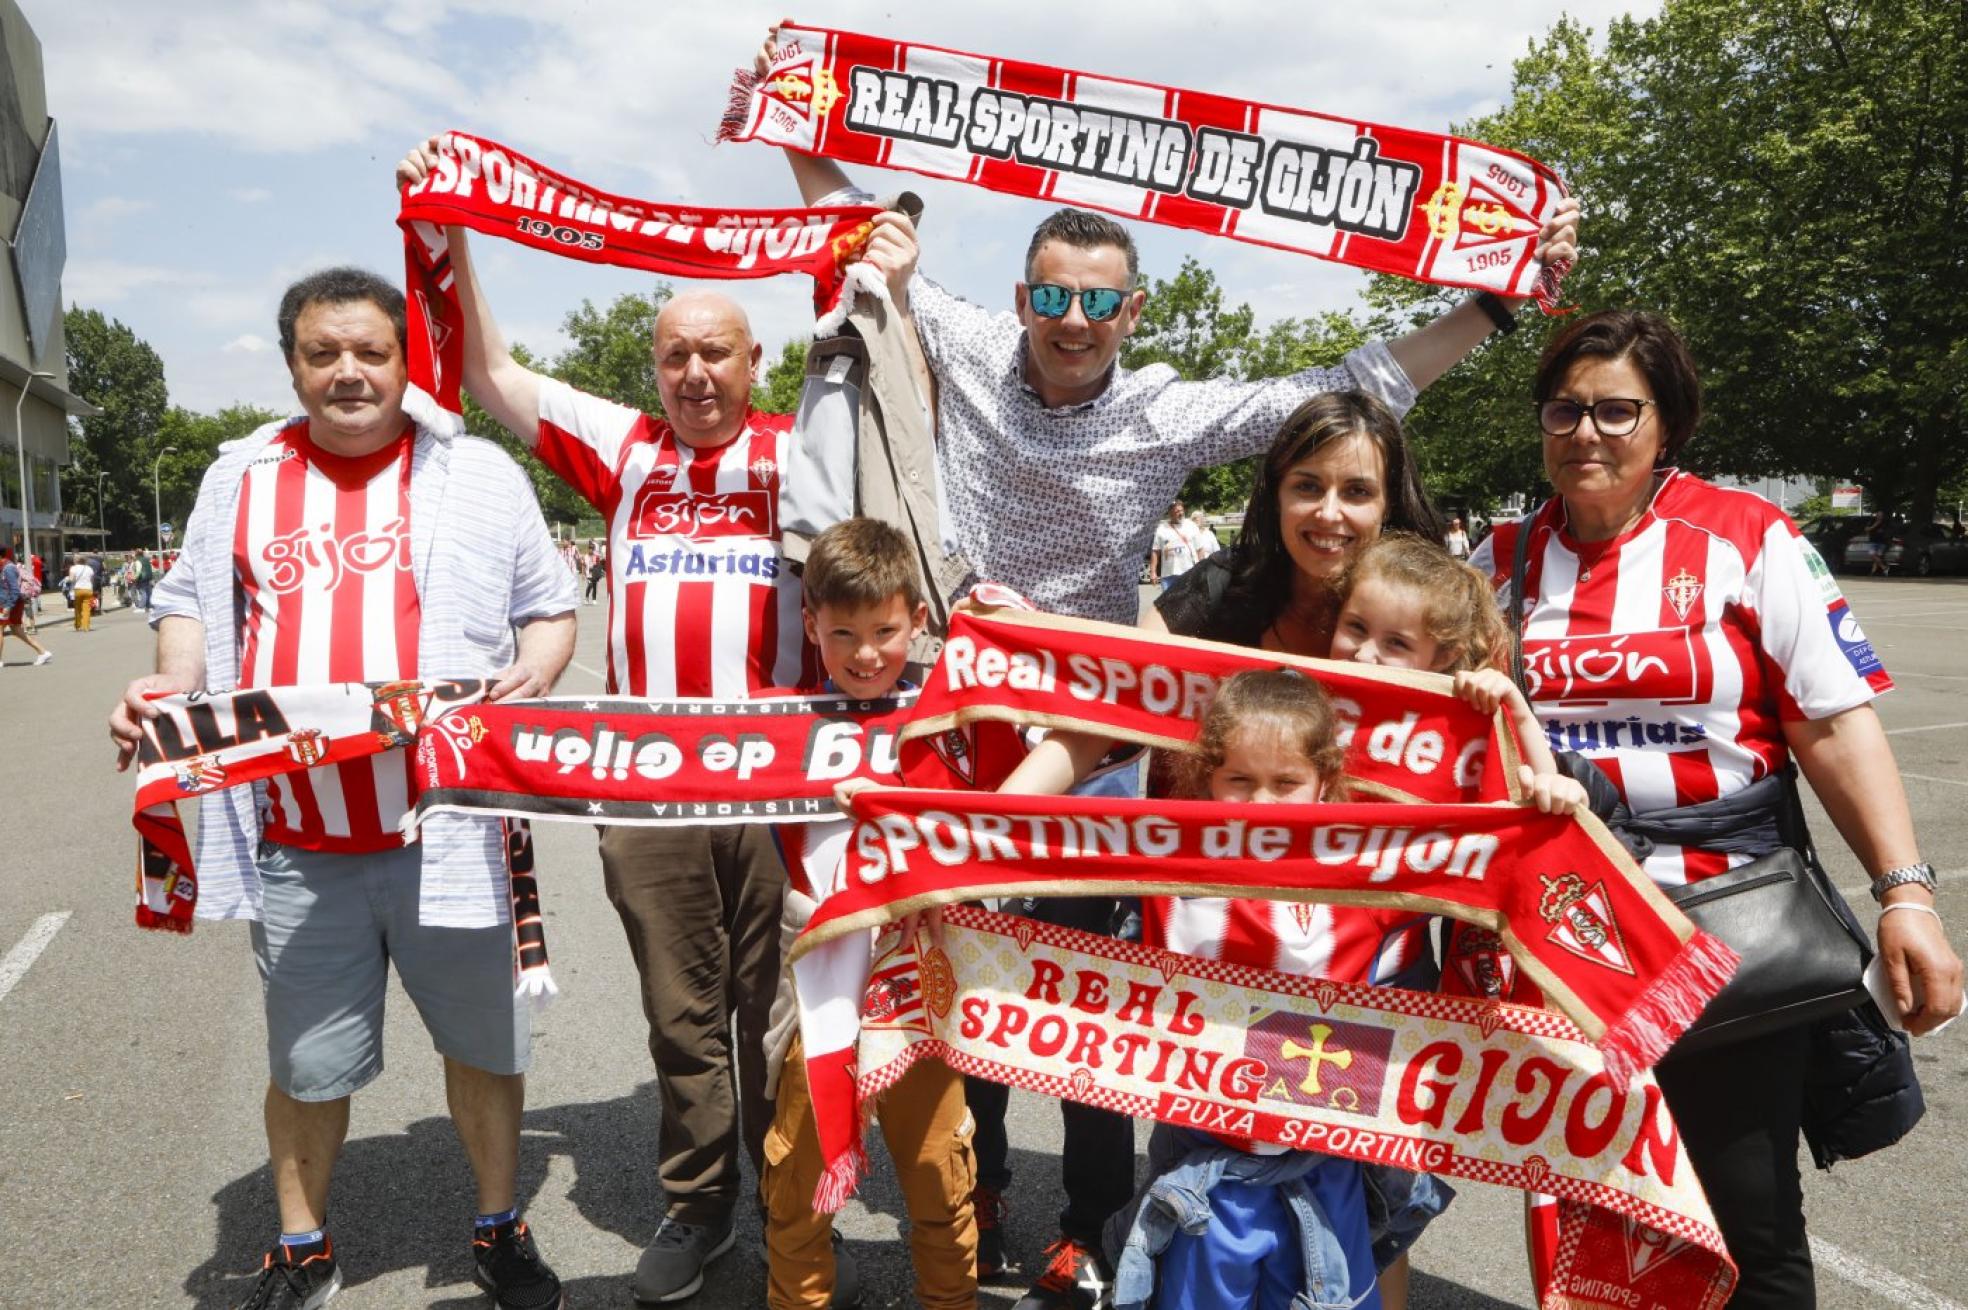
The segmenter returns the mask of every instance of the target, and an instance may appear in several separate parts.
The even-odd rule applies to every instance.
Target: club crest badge
[[[967,786],[976,786],[977,760],[973,730],[966,725],[932,734],[927,740],[932,751],[943,764]]]
[[[1625,1251],[1630,1284],[1636,1284],[1651,1272],[1692,1247],[1691,1243],[1640,1223],[1629,1215],[1622,1219],[1625,1232]]]
[[[377,730],[397,739],[396,744],[406,744],[415,738],[423,723],[422,683],[413,680],[382,683],[373,688],[374,709],[386,722],[377,724]]]
[[[199,755],[192,757],[174,769],[174,776],[180,791],[187,793],[196,793],[216,789],[225,786],[226,772],[217,757],[209,755]]]
[[[770,483],[776,475],[778,468],[775,462],[768,457],[762,457],[749,464],[749,471],[753,479],[760,484]]]
[[[1663,596],[1681,620],[1686,620],[1690,611],[1703,592],[1704,584],[1683,566],[1663,587]]]
[[[1510,997],[1516,978],[1516,964],[1497,933],[1484,929],[1459,927],[1450,946],[1450,965],[1471,995],[1501,999]]]
[[[286,740],[286,750],[290,757],[303,768],[312,768],[324,758],[327,751],[325,734],[319,729],[307,728],[289,733]]]
[[[1555,878],[1538,875],[1545,891],[1539,902],[1539,915],[1553,926],[1546,938],[1578,957],[1629,975],[1635,974],[1602,881],[1588,885],[1574,872]]]

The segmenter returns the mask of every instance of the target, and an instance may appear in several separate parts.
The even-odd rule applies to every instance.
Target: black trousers
[[[1059,1103],[1063,1124],[1062,1181],[1068,1203],[1059,1218],[1061,1233],[1098,1249],[1105,1220],[1128,1204],[1134,1192],[1134,1121],[1127,1116],[1061,1099]],[[1012,1178],[1005,1121],[1010,1089],[1003,1084],[966,1076],[965,1098],[975,1124],[973,1144],[979,1185],[1004,1191]],[[1112,936],[1118,904],[1109,898],[1063,898],[1024,902],[1027,918]]]
[[[1816,1304],[1813,1271],[1804,1220],[1798,1158],[1805,1078],[1810,1053],[1809,1026],[1800,1026],[1701,1054],[1668,1058],[1656,1068],[1657,1079],[1741,1277],[1728,1310],[1806,1310]]]

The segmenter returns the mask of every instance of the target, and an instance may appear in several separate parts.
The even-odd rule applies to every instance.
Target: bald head
[[[737,303],[717,292],[693,290],[672,297],[658,314],[653,331],[653,349],[660,395],[667,415],[680,441],[694,447],[714,447],[730,441],[742,431],[749,411],[752,382],[761,357],[761,347],[753,339],[747,315]]]

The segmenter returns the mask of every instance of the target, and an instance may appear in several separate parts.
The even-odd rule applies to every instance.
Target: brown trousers
[[[763,1142],[774,1109],[764,1093],[766,1039],[769,1015],[781,968],[780,913],[787,876],[768,829],[753,825],[646,827],[620,825],[604,828],[600,844],[607,895],[621,918],[638,972],[660,1092],[659,1173],[671,1216],[682,1222],[718,1225],[732,1214],[743,1193],[738,1153],[741,1141],[757,1172],[763,1170]],[[737,1047],[733,1050],[731,1026],[735,1017]]]
[[[879,1099],[878,1116],[909,1215],[909,1240],[916,1277],[916,1302],[926,1310],[974,1310],[977,1296],[976,1256],[977,1233],[970,1195],[975,1179],[970,1123],[961,1076],[937,1059],[921,1059]],[[795,1038],[779,1079],[776,1116],[766,1140],[761,1192],[767,1210],[768,1306],[773,1310],[822,1310],[829,1305],[834,1283],[833,1216],[815,1211],[811,1200],[824,1169],[799,1040]]]

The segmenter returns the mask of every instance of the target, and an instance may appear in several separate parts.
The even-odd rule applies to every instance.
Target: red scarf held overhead
[[[1462,803],[1515,799],[1520,751],[1501,713],[1485,717],[1452,694],[1452,683],[1442,675],[1307,658],[1175,636],[1153,636],[1127,626],[1030,611],[989,608],[953,614],[947,640],[903,733],[902,778],[911,787],[949,787],[951,774],[970,789],[995,790],[1024,755],[1011,740],[1013,726],[1040,727],[1092,734],[1164,749],[1188,750],[1220,682],[1238,672],[1296,668],[1324,689],[1336,710],[1346,751],[1344,770],[1357,792],[1392,800]]]
[[[894,168],[1294,251],[1401,277],[1534,298],[1551,313],[1564,268],[1535,261],[1538,232],[1566,190],[1553,170],[1523,155],[1459,138],[1236,99],[788,22],[779,29],[780,57],[762,79],[745,69],[735,77],[719,140],[759,141],[839,160]]]
[[[397,221],[404,234],[410,380],[452,413],[460,413],[463,331],[443,227],[454,225],[584,261],[622,266],[675,277],[738,279],[804,272],[815,279],[815,311],[825,325],[844,315],[854,286],[885,296],[878,278],[850,263],[871,232],[874,206],[823,209],[715,209],[631,199],[598,191],[486,138],[455,131],[441,135],[436,166],[424,181],[405,190]]]
[[[925,907],[1006,896],[1202,895],[1397,908],[1459,920],[1495,932],[1517,964],[1602,1052],[1608,1075],[1621,1084],[1659,1059],[1733,974],[1738,959],[1726,945],[1698,930],[1663,896],[1594,818],[1548,815],[1516,805],[1391,806],[1379,803],[1251,807],[1212,802],[1030,796],[875,788],[854,796],[855,828],[837,890],[823,902],[793,948],[793,959],[839,935],[888,922]]]

